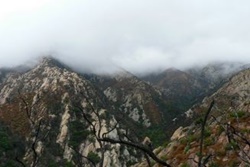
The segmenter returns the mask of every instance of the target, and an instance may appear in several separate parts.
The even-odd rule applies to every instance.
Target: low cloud
[[[201,65],[216,61],[250,62],[250,37],[249,33],[250,25],[248,20],[250,16],[250,2],[245,0],[241,1],[225,0],[218,1],[214,0],[207,0],[203,1],[193,0],[188,1],[182,0],[171,1],[159,0],[129,0],[125,1],[121,0],[105,0],[101,1],[93,0],[45,0],[35,4],[32,0],[25,0],[21,2],[16,0],[10,0],[10,2],[1,2],[0,7],[0,66],[12,66],[21,64],[42,56],[52,55],[73,67],[82,71],[103,72],[111,72],[121,67],[133,73],[141,73],[159,71],[170,67],[185,68],[196,65]]]

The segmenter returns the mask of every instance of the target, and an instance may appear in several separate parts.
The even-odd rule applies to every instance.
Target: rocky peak
[[[52,67],[57,67],[62,69],[66,69],[72,71],[68,66],[59,60],[53,57],[49,56],[45,57],[43,57],[39,60],[37,66],[36,64],[36,68]]]

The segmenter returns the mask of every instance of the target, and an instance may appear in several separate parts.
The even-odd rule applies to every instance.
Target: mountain
[[[164,98],[168,101],[168,105],[171,106],[171,110],[173,110],[176,112],[180,113],[184,111],[190,107],[190,105],[194,104],[196,101],[196,99],[202,92],[203,87],[202,86],[198,79],[191,75],[186,72],[178,70],[178,69],[171,68],[166,70],[159,74],[154,74],[147,76],[143,77],[143,80],[147,81],[163,92],[163,94]]]
[[[204,67],[193,67],[182,71],[177,69],[173,68],[168,69],[160,73],[156,73],[143,76],[141,79],[144,80],[163,92],[164,99],[168,102],[168,106],[174,111],[181,114],[195,104],[201,101],[205,97],[213,93],[221,86],[232,76],[238,72],[249,67],[249,65],[245,65],[241,63],[233,63],[227,62],[229,63],[217,63],[209,64]]]
[[[76,166],[82,164],[89,165],[103,162],[105,167],[114,165],[125,166],[140,161],[143,155],[136,149],[118,144],[114,145],[110,144],[105,144],[105,149],[98,137],[108,136],[113,139],[124,139],[128,138],[138,141],[142,141],[144,137],[149,136],[159,144],[160,140],[166,139],[162,126],[167,120],[173,118],[166,108],[166,104],[158,91],[150,85],[125,71],[111,76],[102,76],[91,74],[78,74],[62,63],[52,58],[45,58],[36,66],[26,71],[19,72],[13,71],[9,71],[3,75],[0,85],[0,123],[4,128],[0,130],[3,135],[0,138],[0,147],[2,148],[1,165],[8,164],[14,166],[20,166],[21,162],[29,166]],[[100,159],[105,156],[105,161]]]
[[[161,94],[154,88],[130,73],[125,71],[123,71],[113,75],[99,76],[93,74],[89,76],[85,75],[86,79],[87,78],[98,87],[99,87],[108,99],[114,104],[111,105],[117,106],[120,110],[128,115],[136,122],[140,122],[144,125],[148,127],[152,124],[159,124],[164,121],[163,114],[166,111],[163,104],[163,106],[158,106],[159,101],[165,102],[161,98]]]
[[[243,71],[231,78],[234,73],[220,77],[214,77],[213,73],[217,73],[220,69],[216,71],[209,68],[182,71],[175,69],[169,69],[160,74],[150,76],[142,79],[124,70],[108,75],[89,74],[76,72],[66,65],[51,57],[42,59],[36,66],[28,68],[20,68],[0,69],[0,166],[51,166],[94,166],[98,165],[105,166],[130,166],[138,163],[143,166],[145,154],[137,148],[142,148],[150,153],[154,158],[153,148],[167,142],[171,135],[175,132],[168,146],[158,148],[155,153],[174,166],[186,163],[193,164],[186,159],[197,153],[200,128],[203,113],[208,107],[213,98],[216,102],[212,112],[215,118],[219,119],[223,125],[229,121],[233,127],[245,127],[241,131],[248,134],[247,125],[243,121],[249,121],[247,112],[249,99],[249,70]],[[206,138],[205,142],[215,150],[212,146],[218,140],[225,140],[220,136],[213,135],[214,131],[219,128],[211,117],[206,124],[210,126],[207,131],[214,139]],[[203,97],[209,94],[213,95],[206,98],[202,101]],[[179,126],[189,126],[191,122],[195,122],[190,126],[183,128]],[[205,150],[203,155],[210,153]],[[223,165],[222,162],[215,162]],[[186,151],[182,152],[184,147]]]
[[[224,83],[232,76],[242,70],[249,68],[250,66],[249,64],[240,63],[236,62],[229,62],[221,63],[217,62],[219,63],[211,63],[207,65],[204,67],[194,67],[186,70],[186,72],[200,79],[206,87],[210,89],[213,89],[217,87],[222,85]]]
[[[9,76],[1,85],[1,90],[0,95],[1,99],[0,116],[1,121],[10,128],[11,132],[17,134],[22,138],[25,138],[24,142],[23,154],[18,157],[21,161],[29,166],[36,164],[36,166],[52,166],[56,164],[60,167],[70,163],[71,165],[76,164],[79,154],[86,157],[92,155],[98,160],[99,156],[97,150],[100,146],[90,134],[90,127],[84,121],[77,107],[83,108],[83,110],[87,110],[91,117],[95,117],[91,108],[98,112],[101,112],[106,119],[102,121],[103,128],[108,128],[106,124],[114,125],[117,121],[112,114],[113,110],[109,106],[105,104],[105,96],[98,92],[92,84],[81,76],[69,70],[54,60],[45,58],[38,66],[23,74],[15,76]],[[112,155],[112,159],[106,159],[106,165],[113,163],[119,164],[118,157],[120,153],[120,146],[115,146],[105,153]],[[33,142],[37,140],[34,147],[39,158],[34,163]],[[119,165],[123,166],[124,161]],[[128,152],[126,148],[122,150]],[[16,159],[13,155],[12,160]],[[112,135],[116,136],[117,132]],[[18,145],[18,148],[23,146]],[[103,133],[106,131],[102,129]]]
[[[189,111],[188,116],[194,120],[190,126],[182,127],[178,128],[173,135],[170,142],[166,145],[155,150],[161,158],[166,160],[171,166],[198,166],[199,156],[202,155],[202,164],[206,162],[206,166],[248,166],[250,162],[250,133],[249,129],[250,113],[250,69],[246,69],[229,78],[228,81],[213,94],[207,97],[199,104],[194,105]],[[204,121],[205,115],[208,111],[209,106],[211,106],[213,100],[214,102],[205,125],[203,139],[204,137],[203,144],[202,154],[200,152],[201,128]],[[147,166],[145,162],[134,166]]]

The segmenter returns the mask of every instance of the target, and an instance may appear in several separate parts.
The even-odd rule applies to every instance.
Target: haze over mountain
[[[7,166],[19,166],[23,163],[27,166],[62,166],[122,166],[127,167],[138,163],[144,165],[145,149],[151,153],[152,149],[169,141],[170,137],[174,132],[169,145],[158,148],[155,152],[159,158],[173,166],[177,166],[186,163],[191,164],[196,163],[187,159],[189,157],[197,158],[197,144],[194,140],[199,140],[199,124],[202,120],[202,113],[212,99],[216,99],[216,112],[212,112],[219,119],[229,121],[241,128],[245,135],[249,135],[248,123],[249,119],[249,69],[236,71],[227,75],[222,75],[220,66],[208,66],[200,70],[195,69],[187,71],[172,69],[167,70],[162,73],[144,78],[148,83],[124,70],[114,75],[101,75],[76,72],[56,59],[46,57],[35,66],[30,69],[20,68],[0,69],[0,165]],[[207,147],[206,154],[210,153],[218,158],[210,162],[224,164],[234,161],[238,163],[243,163],[239,156],[232,151],[227,152],[234,156],[230,160],[224,161],[228,158],[226,150],[221,154],[217,154],[214,143],[218,149],[217,141],[223,140],[223,148],[232,149],[226,145],[234,143],[226,142],[226,131],[219,136],[209,131],[213,138],[206,135],[205,143],[212,148]],[[132,142],[134,146],[119,143],[119,141]],[[147,138],[151,139],[150,146],[142,141]],[[209,124],[209,129],[218,129],[214,124]],[[144,147],[144,152],[137,147]],[[184,129],[180,126],[186,126],[192,124]],[[194,135],[190,138],[190,131]],[[244,148],[245,144],[239,146]]]
[[[250,1],[217,0],[173,0],[100,0],[9,0],[0,2],[0,167],[16,166],[45,167],[66,166],[102,167],[119,166],[123,167],[170,166],[237,166],[244,167],[250,164],[250,58],[250,31]]]
[[[125,1],[119,0],[105,0],[101,1],[93,0],[67,0],[63,1],[55,0],[45,0],[38,2],[27,0],[19,1],[17,0],[1,1],[0,8],[0,66],[9,66],[18,65],[24,63],[40,56],[51,55],[58,58],[72,67],[84,71],[100,72],[101,71],[112,71],[120,67],[125,69],[133,73],[141,73],[158,71],[173,67],[180,69],[186,68],[195,65],[203,65],[213,61],[244,62],[250,62],[250,52],[249,45],[250,39],[249,32],[250,26],[247,21],[250,15],[249,2],[245,0],[238,2],[231,0],[212,1],[210,0],[200,1],[194,0],[186,1],[182,0],[170,1],[159,0],[151,1],[138,0],[134,1],[130,0]]]

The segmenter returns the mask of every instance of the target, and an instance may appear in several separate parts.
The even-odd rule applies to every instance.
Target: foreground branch
[[[138,143],[134,143],[129,141],[121,140],[117,140],[105,137],[105,138],[98,139],[101,141],[108,142],[114,144],[121,144],[136,148],[137,149],[143,151],[145,153],[154,160],[158,163],[162,165],[168,167],[172,167],[164,161],[160,159],[149,149],[143,145]]]
[[[204,132],[206,123],[209,115],[213,107],[215,102],[213,101],[215,100],[213,100],[210,105],[209,108],[206,113],[204,119],[202,123],[201,132],[200,147],[200,153],[199,151],[200,155],[199,156],[198,167],[202,167],[204,164],[202,166],[203,152],[203,148]],[[208,161],[207,159],[206,157],[206,161]],[[209,157],[210,159],[210,156]]]

